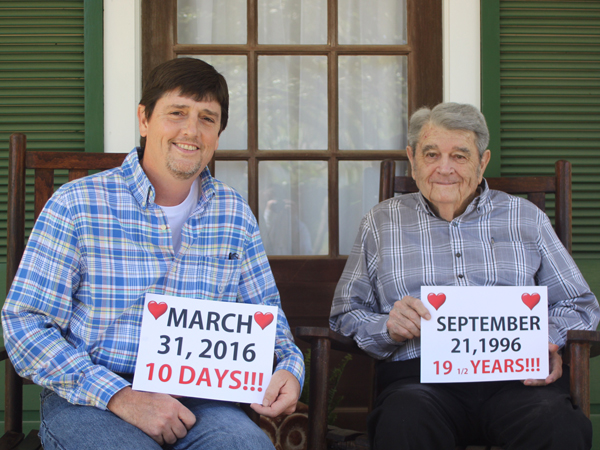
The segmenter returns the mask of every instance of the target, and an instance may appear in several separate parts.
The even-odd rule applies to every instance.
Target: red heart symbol
[[[157,319],[165,313],[168,308],[168,305],[164,302],[162,302],[158,304],[154,301],[150,301],[148,304],[148,308],[151,314]]]
[[[258,312],[254,314],[254,318],[256,322],[261,328],[261,329],[265,329],[273,320],[274,317],[272,313],[268,313],[264,314],[260,312]]]
[[[428,298],[429,303],[437,310],[445,303],[446,298],[445,294],[442,293],[438,294],[430,293],[427,298]]]
[[[531,311],[539,302],[540,300],[540,295],[536,293],[530,295],[526,293],[522,295],[522,300],[524,304],[530,308]]]

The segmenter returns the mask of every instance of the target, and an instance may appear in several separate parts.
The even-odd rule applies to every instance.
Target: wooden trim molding
[[[151,70],[159,64],[175,57],[174,47],[176,40],[177,14],[176,16],[177,0],[142,0],[141,8],[142,18],[142,83],[144,83],[146,78]]]
[[[182,54],[225,54],[248,55],[248,145],[246,151],[219,150],[215,155],[216,160],[248,160],[248,201],[254,213],[258,213],[258,165],[260,161],[273,160],[319,160],[328,162],[329,232],[329,258],[339,257],[339,172],[339,161],[346,160],[365,161],[382,160],[390,158],[400,160],[406,158],[404,149],[384,150],[339,150],[338,60],[340,55],[391,55],[406,56],[408,65],[408,115],[421,106],[433,106],[443,100],[442,21],[442,0],[407,0],[407,42],[402,45],[339,45],[337,38],[338,0],[328,0],[327,43],[318,45],[259,45],[258,40],[258,29],[257,0],[247,0],[247,20],[248,38],[246,44],[228,45],[183,45],[177,43],[177,0],[142,0],[142,63],[144,77],[158,64]],[[274,151],[262,151],[258,149],[258,88],[257,75],[259,54],[325,55],[328,59],[327,90],[328,104],[328,148],[316,151],[296,150]]]

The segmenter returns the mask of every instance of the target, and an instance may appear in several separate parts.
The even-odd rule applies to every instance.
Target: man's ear
[[[415,178],[415,171],[414,166],[415,168],[414,156],[414,152],[411,146],[407,146],[406,151],[411,167],[411,175],[414,180]]]
[[[488,148],[481,156],[480,161],[480,177],[479,182],[481,182],[486,168],[491,158],[491,152]]]
[[[139,128],[140,136],[142,137],[146,137],[148,133],[148,119],[146,118],[145,111],[145,106],[140,104],[139,104],[137,109],[137,113]]]

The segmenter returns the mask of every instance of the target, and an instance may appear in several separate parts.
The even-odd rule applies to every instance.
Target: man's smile
[[[445,185],[452,185],[457,184],[460,182],[458,181],[431,181],[432,184]]]
[[[187,153],[189,152],[193,153],[199,150],[200,148],[199,146],[192,144],[173,142],[173,145],[179,149],[179,150],[185,152],[183,153]]]

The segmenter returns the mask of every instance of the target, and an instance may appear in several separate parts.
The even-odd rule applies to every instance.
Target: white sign
[[[543,379],[549,375],[547,287],[543,286],[492,287],[422,286],[420,297],[432,316],[430,320],[421,319],[421,382],[464,382],[510,380]]]
[[[151,294],[147,294],[143,312],[140,342],[134,379],[132,388],[136,390],[245,403],[261,403],[272,375],[278,309],[274,306],[221,302]]]

